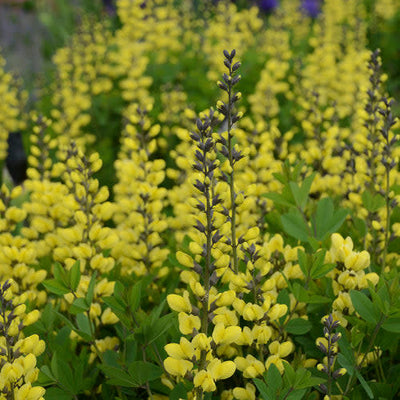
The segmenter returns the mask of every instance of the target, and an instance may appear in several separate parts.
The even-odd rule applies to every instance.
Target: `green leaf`
[[[257,378],[254,378],[253,381],[260,393],[263,399],[264,400],[271,400],[275,399],[273,397],[269,395],[268,391],[267,386],[263,381]]]
[[[55,313],[66,325],[67,326],[72,330],[76,329],[75,328],[72,322],[66,317],[62,314],[56,311],[55,312]]]
[[[72,267],[69,272],[69,279],[70,287],[74,292],[77,289],[81,278],[80,263],[80,262],[81,261],[77,260]]]
[[[58,362],[58,356],[57,351],[54,351],[51,361],[51,365],[50,363],[51,368],[51,372],[53,377],[55,377],[56,380],[59,380],[60,374],[59,375]]]
[[[157,365],[148,362],[138,361],[132,361],[128,366],[128,370],[131,377],[136,386],[139,387],[147,382],[152,381],[159,378],[163,373],[163,369]]]
[[[372,213],[376,212],[377,211],[381,208],[385,206],[385,200],[383,196],[377,193],[373,194],[369,191],[364,191],[362,195],[362,202],[365,208]]]
[[[122,300],[124,296],[125,288],[123,284],[119,281],[116,281],[114,287],[114,295],[117,299],[121,299]]]
[[[347,332],[344,328],[339,326],[337,330],[337,331],[341,333],[341,337],[339,341],[340,354],[343,354],[347,361],[350,365],[355,365],[355,360],[353,351],[351,345],[348,340],[347,336]],[[351,375],[353,374],[349,372]]]
[[[298,249],[297,256],[298,254],[298,257],[299,265],[305,277],[306,276],[307,278],[309,269],[309,264],[307,255],[302,249]]]
[[[322,268],[325,257],[326,252],[327,251],[322,249],[313,254],[313,259],[312,266],[310,271],[310,275],[312,279],[318,279],[314,277],[321,275],[321,268]]]
[[[133,387],[137,386],[136,385],[132,380],[131,376],[121,368],[119,368],[103,364],[97,366],[105,373],[105,374],[109,379],[107,382],[108,384],[118,386]]]
[[[309,298],[309,294],[307,290],[301,285],[299,283],[295,282],[293,285],[293,294],[295,297],[299,302],[308,302]]]
[[[362,386],[365,391],[370,399],[374,399],[374,397],[373,393],[371,389],[368,385],[368,384],[362,376],[358,370],[355,370],[356,375]]]
[[[140,304],[141,294],[141,282],[137,282],[129,291],[127,300],[131,311],[136,311]]]
[[[59,296],[62,296],[68,293],[70,293],[70,289],[65,285],[59,282],[58,280],[54,279],[49,279],[51,280],[46,280],[42,282],[43,286],[50,292],[55,294]]]
[[[312,376],[313,377],[310,377],[308,386],[306,387],[315,387],[327,381],[326,380],[326,379],[321,378]]]
[[[325,276],[336,267],[336,264],[324,264],[317,268],[315,268],[313,267],[310,274],[312,279],[320,279],[324,277]]]
[[[156,340],[166,332],[171,327],[173,322],[175,319],[175,314],[171,313],[170,313],[158,319],[149,326],[149,331],[147,335],[146,336],[147,346]]]
[[[309,227],[305,222],[299,210],[292,210],[287,213],[281,216],[281,221],[284,229],[286,233],[295,238],[301,241],[306,242],[308,241],[309,231]]]
[[[286,326],[285,329],[288,333],[296,335],[302,335],[310,331],[312,327],[312,326],[311,322],[305,319],[300,318],[296,318],[291,320],[290,320]]]
[[[339,353],[337,358],[340,365],[342,367],[346,369],[348,374],[351,376],[354,374],[354,364],[346,358],[344,354],[340,353]]]
[[[40,374],[38,379],[41,385],[48,385],[56,382],[56,379],[51,372],[49,367],[47,365],[43,365],[40,370]]]
[[[73,395],[69,393],[68,393],[61,389],[56,387],[46,388],[45,399],[48,400],[69,400],[73,399]]]
[[[91,305],[93,300],[94,294],[95,285],[96,281],[97,273],[96,270],[93,274],[89,283],[88,290],[86,296],[86,301],[89,306]]]
[[[262,196],[271,200],[276,204],[291,208],[294,207],[294,204],[293,204],[281,194],[273,192],[274,193],[266,193],[262,195]]]
[[[389,315],[390,311],[390,296],[387,287],[383,283],[381,286],[382,279],[377,288],[374,286],[372,282],[368,281],[368,287],[373,303],[376,304],[381,312],[386,315]]]
[[[382,328],[387,331],[389,332],[396,333],[400,333],[400,318],[389,318],[383,323]]]
[[[67,284],[66,276],[66,272],[59,262],[57,262],[53,264],[53,272],[56,282],[57,280],[60,284],[65,285]]]
[[[89,306],[84,298],[79,298],[75,299],[69,308],[69,312],[73,314],[78,314],[87,311],[89,308]]]
[[[187,395],[188,391],[184,384],[185,383],[180,382],[182,383],[177,384],[171,392],[168,399],[173,400],[187,399]]]
[[[294,386],[296,379],[296,374],[293,368],[289,363],[284,360],[283,364],[285,372],[284,375],[284,379],[287,383],[287,386],[294,387]]]
[[[284,289],[279,292],[276,302],[280,304],[285,304],[290,310],[290,296],[288,290]]]
[[[380,317],[380,314],[371,301],[365,294],[359,291],[351,290],[350,295],[353,305],[358,314],[366,321],[375,324],[377,324]]]
[[[275,394],[278,390],[281,389],[283,381],[280,373],[278,369],[275,364],[271,364],[268,369],[266,373],[264,374],[265,376],[266,382],[268,382],[268,386],[269,386]]]
[[[334,205],[332,199],[328,197],[318,200],[317,208],[314,217],[315,225],[315,229],[317,238],[321,239],[325,236],[326,232],[326,223],[331,220],[334,210]]]
[[[75,394],[74,389],[74,383],[73,374],[70,366],[61,357],[57,357],[57,365],[59,376],[58,380],[61,386],[71,393],[71,394]]]
[[[299,389],[292,392],[287,396],[287,400],[301,400],[303,399],[305,394],[307,390],[308,389]]]
[[[102,299],[105,304],[109,306],[112,310],[114,312],[118,311],[121,312],[125,312],[126,310],[126,305],[125,305],[119,301],[116,297],[112,296],[107,296]]]
[[[77,325],[79,329],[78,333],[81,332],[85,334],[85,338],[89,336],[89,340],[93,340],[93,336],[90,324],[92,323],[90,321],[86,314],[82,313],[79,314],[77,314],[76,319]]]
[[[341,226],[346,218],[348,214],[348,210],[344,209],[338,209],[335,213],[334,208],[333,199],[327,197],[319,200],[315,214],[313,216],[314,225],[316,233],[316,238],[319,240],[325,240],[328,235],[333,233],[337,231]]]
[[[308,197],[311,187],[313,181],[315,176],[315,172],[305,178],[301,186],[301,187],[295,182],[289,182],[289,186],[291,190],[293,196],[295,200],[297,206],[303,211],[307,203]]]

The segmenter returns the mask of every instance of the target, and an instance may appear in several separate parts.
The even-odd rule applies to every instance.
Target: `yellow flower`
[[[111,325],[116,324],[119,320],[119,318],[114,314],[110,308],[106,308],[103,312],[101,316],[101,320],[102,324],[107,325]]]
[[[345,259],[345,266],[347,269],[351,269],[355,271],[359,271],[364,269],[367,268],[370,264],[370,254],[365,250],[359,253],[354,252],[348,255]]]
[[[209,351],[211,347],[211,341],[212,339],[208,337],[203,333],[200,333],[193,338],[192,342],[193,346],[199,350],[202,350]]]
[[[180,344],[175,343],[167,344],[164,348],[168,355],[176,359],[190,359],[193,357],[194,353],[194,345],[185,338],[181,338],[180,340]]]
[[[268,316],[272,322],[280,318],[286,314],[288,309],[287,310],[287,306],[284,304],[276,304],[268,310]]]
[[[31,383],[26,383],[19,388],[15,388],[14,391],[14,399],[17,400],[42,400],[45,393],[45,389],[42,387],[37,386],[33,387],[32,388]]]
[[[243,376],[246,378],[254,378],[260,375],[262,375],[265,370],[264,364],[253,356],[251,355],[247,355],[246,358],[242,357],[236,357],[234,361],[238,369],[243,372]]]
[[[242,313],[243,319],[244,319],[248,321],[252,321],[259,320],[264,317],[264,312],[263,308],[258,305],[249,303],[245,305],[245,306]]]
[[[286,357],[294,350],[294,346],[292,342],[288,341],[281,343],[277,342],[279,341],[273,341],[269,346],[269,350],[271,354],[277,355],[281,358],[285,358]]]
[[[171,294],[167,296],[167,301],[170,308],[175,311],[180,312],[185,312],[190,313],[192,310],[192,306],[189,299],[189,293],[186,291],[184,291],[183,296],[180,296],[175,294]]]
[[[179,263],[183,266],[190,268],[192,268],[194,264],[193,265],[193,261],[192,257],[185,253],[181,251],[179,251],[176,253],[176,257]]]
[[[218,359],[214,358],[209,364],[207,368],[211,375],[214,380],[219,380],[226,379],[232,376],[236,370],[236,366],[234,362],[232,361],[228,361],[222,362]]]
[[[214,341],[217,345],[220,344],[230,344],[236,342],[237,340],[241,335],[241,328],[238,326],[230,326],[225,328],[223,324],[222,323],[218,323],[214,328],[212,336]]]
[[[205,370],[200,370],[195,376],[193,382],[195,387],[200,387],[202,388],[204,392],[211,392],[216,390],[216,386],[214,381],[210,373],[211,372],[209,372]]]
[[[255,387],[251,383],[247,383],[245,388],[239,387],[235,387],[233,390],[233,394],[235,399],[240,400],[255,400],[256,396],[255,395],[256,391]]]
[[[175,359],[171,357],[167,357],[164,361],[164,367],[166,371],[170,374],[174,376],[177,376],[184,377],[186,373],[192,369],[193,365],[193,363],[187,360],[179,359]]]
[[[179,328],[182,334],[192,334],[194,329],[199,330],[201,326],[201,322],[199,317],[191,315],[187,315],[186,313],[182,312],[178,313]]]

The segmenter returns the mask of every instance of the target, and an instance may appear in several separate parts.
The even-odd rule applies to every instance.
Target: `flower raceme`
[[[0,392],[2,398],[42,400],[45,392],[44,388],[37,386],[33,387],[32,385],[38,378],[39,371],[36,365],[36,357],[42,354],[45,349],[45,343],[35,334],[25,337],[22,332],[23,327],[30,325],[36,322],[40,315],[38,309],[26,314],[26,304],[18,304],[18,297],[15,292],[17,286],[15,282],[11,281],[6,281],[0,285],[0,348],[1,352],[0,375]]]

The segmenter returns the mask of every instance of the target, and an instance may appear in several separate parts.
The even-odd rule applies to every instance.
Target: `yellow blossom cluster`
[[[84,130],[91,121],[91,109],[94,96],[110,92],[113,87],[113,83],[109,76],[109,51],[108,44],[112,33],[101,23],[94,24],[91,20],[84,20],[79,34],[73,37],[71,45],[58,50],[54,56],[53,61],[57,68],[57,78],[54,84],[54,95],[52,101],[53,108],[50,113],[53,120],[52,130],[56,133],[61,145],[68,145],[70,140],[74,140],[81,146],[94,141],[95,136]]]
[[[19,131],[25,128],[26,124],[24,119],[21,116],[22,109],[27,97],[25,92],[22,92],[18,87],[17,82],[10,73],[5,71],[5,61],[0,53],[0,95],[2,99],[0,113],[0,159],[2,163],[7,155],[7,147],[8,149],[7,141],[9,133]]]
[[[353,242],[350,237],[344,238],[339,234],[333,234],[331,238],[332,243],[330,248],[326,255],[327,262],[336,264],[336,268],[331,271],[328,276],[332,278],[334,292],[337,297],[333,303],[334,317],[341,322],[342,327],[347,325],[346,315],[351,315],[355,311],[349,295],[350,290],[357,289],[359,290],[368,288],[369,282],[375,286],[379,280],[379,276],[377,273],[368,271],[370,264],[370,254],[365,250],[358,252],[353,250]]]
[[[40,312],[36,309],[28,313],[25,304],[19,302],[23,299],[18,296],[18,286],[13,280],[7,280],[0,285],[0,347],[1,351],[0,362],[0,397],[3,399],[13,398],[14,399],[22,399],[43,400],[45,391],[43,387],[33,385],[38,378],[39,371],[36,365],[37,362],[36,357],[40,356],[45,350],[45,342],[39,339],[39,336],[35,334],[25,337],[22,330],[25,326],[31,325],[37,321],[40,316]]]
[[[157,137],[160,131],[160,125],[152,125],[148,114],[151,110],[151,105],[143,108],[134,104],[126,110],[128,121],[123,135],[119,157],[115,164],[118,182],[114,187],[116,211],[114,217],[119,240],[112,250],[112,255],[121,265],[121,273],[129,275],[133,272],[138,276],[156,273],[160,275],[165,274],[160,268],[168,255],[169,251],[163,247],[162,233],[166,230],[168,225],[163,213],[167,191],[161,185],[165,178],[165,161],[160,159],[152,159],[157,147]]]

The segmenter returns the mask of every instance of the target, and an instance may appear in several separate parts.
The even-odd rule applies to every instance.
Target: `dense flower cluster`
[[[5,61],[0,55],[0,95],[2,99],[0,113],[0,159],[3,163],[7,155],[7,144],[8,134],[23,129],[26,125],[24,120],[21,116],[22,109],[25,101],[26,101],[26,94],[19,89],[16,81],[11,74],[5,71]]]
[[[0,287],[0,315],[1,323],[0,328],[1,340],[0,349],[1,353],[0,370],[0,388],[1,398],[6,399],[22,399],[43,400],[45,389],[39,386],[31,386],[38,378],[39,371],[36,367],[36,357],[42,354],[45,349],[45,343],[36,334],[26,337],[22,333],[23,328],[36,322],[40,315],[40,311],[34,310],[28,313],[25,304],[21,303],[22,298],[17,295],[18,291],[18,285],[13,281],[6,280]]]

